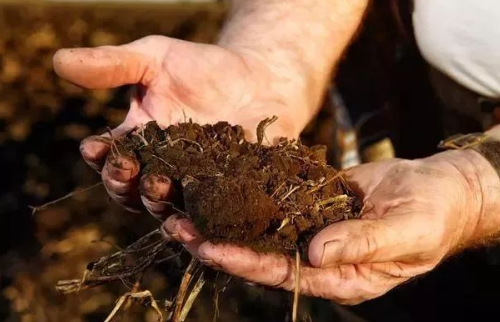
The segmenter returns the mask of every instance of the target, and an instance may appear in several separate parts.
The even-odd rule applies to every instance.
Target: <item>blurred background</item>
[[[128,244],[157,227],[157,223],[151,216],[128,213],[109,201],[103,188],[98,187],[33,214],[29,206],[37,206],[99,182],[99,177],[84,164],[79,155],[79,142],[88,135],[102,133],[121,122],[127,109],[130,89],[126,87],[115,90],[87,91],[60,80],[52,70],[52,55],[61,47],[118,45],[152,34],[161,34],[183,39],[208,43],[214,40],[223,22],[227,6],[221,1],[53,1],[0,1],[0,167],[4,183],[0,188],[0,321],[16,322],[75,321],[103,321],[121,295],[130,290],[133,280],[115,283],[71,295],[61,295],[53,288],[58,280],[80,278],[87,263]],[[442,135],[438,102],[427,79],[428,68],[413,45],[408,14],[386,1],[373,4],[361,34],[342,62],[335,84],[330,88],[322,111],[304,132],[302,138],[306,144],[325,144],[329,146],[329,161],[338,167],[395,156],[415,158],[433,153]],[[350,309],[360,317],[354,318],[341,307],[316,299],[302,299],[300,317],[304,321],[494,321],[500,312],[496,300],[500,291],[499,262],[494,250],[471,252],[449,261],[430,274],[407,284],[381,298]],[[235,281],[219,298],[218,321],[285,321],[290,309],[290,294],[267,290]],[[151,290],[158,300],[171,300],[178,286],[185,264],[182,257],[147,271],[140,288]],[[212,321],[215,313],[213,288],[206,287],[189,316],[188,321]],[[136,304],[116,317],[115,321],[156,321],[154,311]]]

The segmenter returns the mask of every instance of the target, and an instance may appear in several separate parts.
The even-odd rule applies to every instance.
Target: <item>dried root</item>
[[[175,307],[172,322],[183,322],[187,316],[195,300],[202,288],[205,282],[204,276],[204,267],[196,258],[192,258],[190,263],[184,274],[176,299],[175,303]],[[188,296],[188,291],[192,282],[196,277],[194,276],[198,276],[195,284]]]
[[[96,261],[89,263],[82,279],[66,280],[57,282],[56,289],[60,292],[66,294],[76,292],[114,281],[127,279],[145,271],[150,266],[169,257],[173,258],[178,254],[173,254],[169,249],[169,242],[165,241],[159,230],[154,230],[126,248],[108,256],[103,257]]]
[[[71,192],[64,196],[55,200],[48,202],[40,206],[28,206],[32,211],[32,215],[35,215],[37,212],[45,210],[46,208],[50,206],[58,203],[67,199],[69,199],[75,196],[93,189],[103,184],[104,183],[100,182],[93,185],[83,189],[76,191]]]
[[[180,254],[173,254],[169,249],[169,242],[165,241],[159,230],[155,230],[135,242],[126,248],[89,264],[81,279],[65,280],[57,282],[56,289],[60,292],[66,294],[75,292],[119,280],[123,281],[134,276],[141,274],[148,268],[153,265],[178,256]],[[184,322],[205,283],[204,272],[205,268],[197,259],[193,258],[186,270],[179,290],[175,300],[175,306],[171,305],[166,305],[167,313],[166,318],[176,322]],[[109,321],[122,309],[126,306],[129,300],[136,300],[145,305],[151,306],[158,314],[158,321],[164,321],[164,315],[158,305],[150,291],[138,291],[137,287],[124,295],[119,300],[105,322]],[[173,312],[167,311],[173,306]]]
[[[124,304],[130,299],[137,300],[142,304],[151,306],[156,312],[158,316],[157,321],[160,322],[164,320],[162,312],[153,296],[150,291],[147,290],[139,292],[130,292],[125,294],[120,298],[112,311],[109,315],[104,322],[110,322],[119,311]]]

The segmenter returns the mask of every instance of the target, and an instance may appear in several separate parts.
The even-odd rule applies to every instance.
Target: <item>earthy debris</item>
[[[344,180],[342,173],[325,164],[321,147],[308,148],[295,140],[281,139],[275,146],[262,145],[265,128],[275,121],[274,117],[262,121],[257,128],[258,143],[251,143],[245,140],[243,128],[223,122],[211,125],[201,125],[190,122],[170,126],[163,131],[154,121],[136,130],[116,142],[118,153],[138,158],[143,174],[157,174],[169,177],[182,197],[172,201],[182,214],[191,218],[200,232],[209,240],[216,243],[224,242],[250,247],[258,251],[288,253],[293,254],[298,247],[303,257],[308,243],[314,234],[327,225],[338,221],[358,217],[362,205]]]

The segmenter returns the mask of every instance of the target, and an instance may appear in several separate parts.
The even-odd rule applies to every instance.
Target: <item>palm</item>
[[[155,121],[163,127],[190,119],[200,124],[224,121],[244,127],[247,139],[255,141],[257,124],[267,117],[277,115],[279,120],[266,129],[266,139],[271,142],[280,137],[296,138],[307,120],[290,112],[293,105],[303,107],[300,101],[283,93],[279,89],[290,81],[273,75],[271,68],[255,57],[244,56],[218,46],[192,43],[161,36],[150,36],[122,46],[112,47],[69,49],[59,51],[54,58],[54,69],[62,77],[80,86],[92,89],[111,88],[127,84],[136,85],[137,90],[131,102],[129,111],[123,123],[111,131],[112,137],[118,137],[151,121]],[[171,192],[168,178],[153,176],[143,179],[143,195],[139,195],[140,166],[134,158],[121,157],[119,162],[106,162],[110,146],[110,139],[92,135],[81,143],[81,152],[86,162],[102,174],[103,183],[114,200],[132,210],[137,210],[142,202],[150,212],[161,218],[165,218],[166,201]]]
[[[202,124],[218,122],[222,120],[241,125],[247,130],[248,137],[253,139],[253,133],[259,121],[274,114],[279,115],[281,123],[275,135],[292,137],[297,135],[293,128],[287,128],[287,117],[284,112],[286,107],[279,99],[263,96],[265,83],[260,80],[266,77],[264,66],[218,46],[190,43],[163,37],[156,36],[143,39],[128,45],[130,50],[141,56],[140,60],[152,64],[154,72],[145,71],[141,77],[137,95],[133,98],[129,112],[124,122],[119,128],[119,133],[155,120],[163,127],[189,119]],[[258,74],[259,78],[253,77]]]
[[[392,160],[355,167],[347,172],[347,178],[365,204],[361,219],[345,221],[328,226],[314,237],[309,246],[309,262],[301,265],[301,291],[306,294],[335,300],[341,303],[352,304],[380,296],[396,286],[413,277],[429,271],[454,250],[462,241],[465,214],[473,210],[467,208],[464,202],[467,198],[464,188],[456,178],[461,178],[455,167],[435,157],[418,161]],[[249,249],[230,245],[215,245],[203,241],[186,219],[168,218],[164,227],[173,237],[184,243],[189,251],[198,256],[208,265],[222,269],[231,274],[259,283],[293,290],[295,286],[294,279],[293,262],[290,258],[268,254],[258,254]],[[197,236],[187,238],[183,236]]]

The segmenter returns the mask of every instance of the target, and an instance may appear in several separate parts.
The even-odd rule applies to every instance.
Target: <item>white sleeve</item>
[[[415,9],[413,15],[413,21],[417,43],[424,58],[432,65],[462,85],[481,95],[492,98],[500,98],[500,0],[415,0]]]

